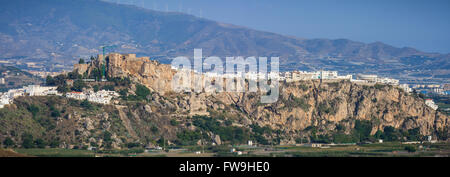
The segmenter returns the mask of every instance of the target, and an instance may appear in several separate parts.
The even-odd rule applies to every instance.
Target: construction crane
[[[99,63],[101,71],[102,79],[102,81],[106,81],[106,60],[105,62],[106,54],[107,50],[109,49],[111,50],[117,47],[116,45],[104,45],[99,47],[102,49],[103,56],[102,57],[101,63]]]

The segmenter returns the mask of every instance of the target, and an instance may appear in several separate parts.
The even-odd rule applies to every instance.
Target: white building
[[[399,85],[400,88],[404,90],[404,91],[408,93],[412,92],[412,88],[410,88],[408,84],[403,84]]]
[[[341,76],[337,76],[336,79],[341,79],[352,80],[353,76],[349,74],[350,75]]]
[[[82,100],[87,99],[87,95],[82,92],[68,92],[70,93],[66,93],[66,97],[69,98],[80,100]]]
[[[366,80],[352,79],[350,81],[355,83],[364,84],[368,83],[368,81]]]
[[[390,78],[385,78],[379,77],[376,75],[370,75],[362,74],[358,74],[357,77],[358,80],[364,80],[368,82],[369,83],[379,83],[393,85],[399,85],[399,80]]]
[[[102,90],[97,92],[90,91],[86,93],[80,92],[70,92],[66,94],[66,97],[69,98],[80,100],[89,100],[87,101],[103,104],[110,104],[111,99],[119,96],[119,94],[117,92],[113,91]]]
[[[234,148],[233,147],[230,151],[231,153],[236,152],[236,149]]]
[[[4,94],[0,93],[0,108],[4,108],[5,105],[11,104],[12,100],[7,94]]]
[[[279,72],[269,72],[268,74],[268,78],[271,79],[278,79],[279,80],[280,79],[280,75]]]
[[[379,78],[375,81],[378,83],[393,85],[399,85],[399,80],[390,78]]]
[[[358,80],[364,80],[370,83],[376,83],[378,78],[378,76],[376,75],[372,75],[358,74],[357,77]]]
[[[24,96],[25,94],[25,90],[23,89],[12,89],[7,92],[7,93],[10,98],[16,98],[20,96]]]
[[[436,105],[434,101],[431,99],[426,99],[425,102],[425,104],[434,110],[437,110],[438,109],[438,105]]]
[[[319,79],[336,79],[338,76],[338,72],[336,71],[322,71],[324,70],[318,72],[319,74]]]
[[[279,76],[280,80],[285,80],[288,82],[298,81],[303,80],[307,80],[324,79],[328,80],[329,79],[343,79],[350,80],[353,78],[352,75],[339,76],[337,71],[326,71],[323,70],[319,71],[312,72],[302,71],[296,71],[280,73],[282,74]]]
[[[57,87],[45,87],[38,85],[31,85],[27,86],[22,87],[29,96],[45,96],[50,94],[55,95],[57,95],[58,94],[57,89]]]
[[[248,141],[248,146],[253,146],[253,141],[251,140]]]
[[[91,102],[101,103],[102,104],[110,104],[111,99],[119,96],[120,95],[116,92],[114,91],[110,91],[102,90],[95,93],[94,92],[90,92],[87,97],[87,100]]]

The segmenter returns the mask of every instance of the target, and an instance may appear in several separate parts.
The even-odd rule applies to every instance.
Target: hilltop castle
[[[103,63],[106,67],[106,75],[110,78],[120,77],[121,78],[125,77],[129,77],[145,85],[151,89],[155,91],[159,91],[163,92],[171,88],[171,83],[172,77],[175,73],[169,65],[160,64],[158,61],[152,60],[148,57],[136,57],[136,54],[127,54],[111,53],[104,57],[101,54],[97,56],[97,59],[85,64],[74,64],[74,71],[75,71],[82,75],[90,76],[94,69],[101,69]]]

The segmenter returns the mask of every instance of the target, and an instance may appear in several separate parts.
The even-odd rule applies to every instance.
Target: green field
[[[94,157],[95,153],[92,151],[83,150],[67,149],[60,149],[54,148],[42,149],[35,148],[31,149],[15,149],[15,153],[16,152],[30,156],[45,157]]]
[[[167,151],[158,150],[147,152],[130,153],[130,150],[123,150],[101,151],[97,152],[86,150],[64,149],[53,148],[41,149],[14,149],[15,152],[29,156],[44,157],[216,157],[220,156],[267,157],[446,157],[450,156],[450,143],[446,142],[439,143],[407,144],[402,144],[398,142],[388,142],[386,143],[379,143],[359,145],[323,145],[323,147],[313,147],[286,145],[287,146],[267,146],[259,147],[237,146],[233,147],[229,146],[214,146],[200,148],[200,147],[187,146],[182,150],[176,150],[172,149]],[[232,147],[238,151],[242,151],[241,155],[229,152]],[[197,151],[203,151],[199,154],[195,153]]]

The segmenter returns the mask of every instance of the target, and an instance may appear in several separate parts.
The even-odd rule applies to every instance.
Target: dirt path
[[[119,112],[119,116],[122,121],[123,122],[126,129],[132,138],[138,139],[137,138],[136,132],[133,129],[131,125],[130,121],[123,110],[123,109],[127,107],[125,106],[116,105],[116,107]]]

